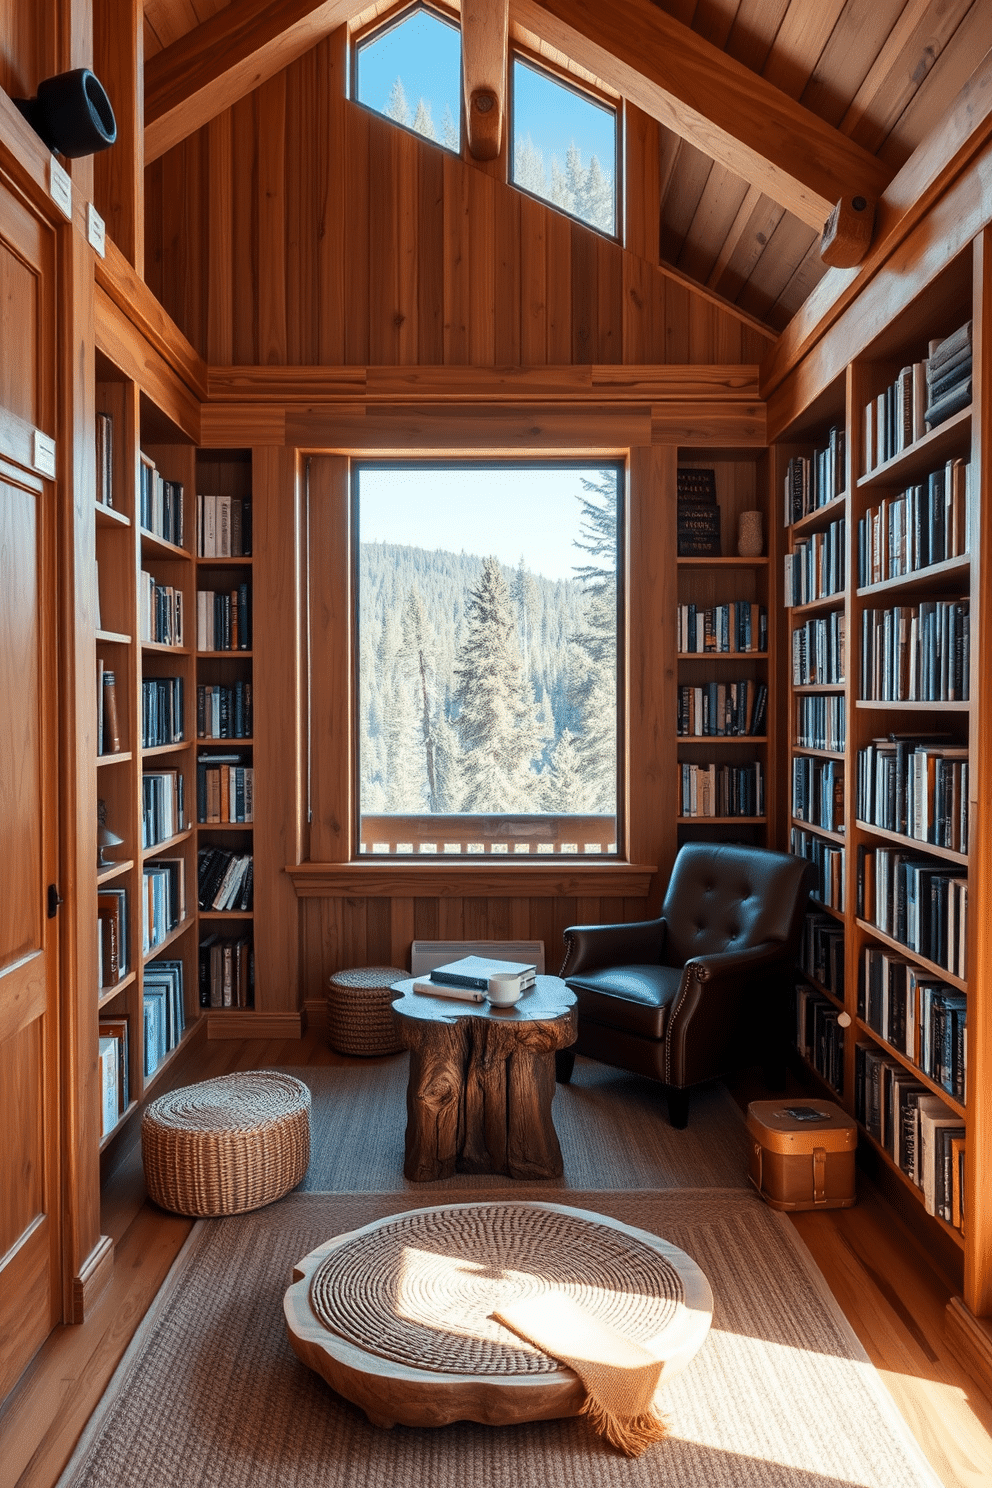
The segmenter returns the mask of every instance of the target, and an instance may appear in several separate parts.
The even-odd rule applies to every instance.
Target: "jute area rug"
[[[742,1115],[723,1084],[715,1082],[693,1093],[688,1128],[678,1132],[670,1126],[663,1092],[655,1082],[584,1059],[577,1060],[571,1084],[556,1087],[552,1111],[564,1158],[564,1177],[538,1185],[513,1185],[519,1197],[553,1197],[568,1203],[563,1190],[746,1187],[747,1141]],[[459,1175],[430,1184],[408,1183],[402,1175],[409,1057],[405,1054],[348,1065],[289,1069],[312,1090],[311,1160],[302,1188],[312,1192],[396,1192],[405,1189],[412,1195],[452,1194],[463,1199],[463,1190],[478,1192],[507,1185],[506,1176]]]
[[[708,1275],[716,1301],[712,1331],[691,1364],[662,1389],[672,1435],[634,1460],[617,1455],[578,1418],[499,1428],[460,1422],[443,1428],[379,1430],[296,1359],[287,1341],[281,1301],[295,1262],[330,1236],[417,1205],[409,1193],[297,1193],[248,1216],[199,1222],[115,1378],[65,1474],[60,1488],[368,1488],[464,1488],[508,1482],[516,1488],[611,1488],[615,1485],[676,1485],[680,1488],[773,1488],[934,1488],[937,1483],[792,1228],[745,1189],[707,1188],[556,1194],[555,1198],[656,1232],[688,1251]],[[521,1188],[452,1192],[452,1201],[523,1197]],[[440,1201],[422,1190],[421,1205]]]

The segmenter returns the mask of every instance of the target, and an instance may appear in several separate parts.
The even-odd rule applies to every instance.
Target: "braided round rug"
[[[644,1342],[671,1326],[684,1299],[684,1283],[673,1265],[655,1249],[610,1226],[537,1204],[478,1204],[414,1211],[358,1232],[326,1256],[311,1278],[310,1307],[321,1325],[374,1355],[418,1369],[457,1374],[507,1375],[551,1373],[561,1364],[515,1336],[490,1316],[502,1306],[553,1290],[561,1292],[628,1337]]]

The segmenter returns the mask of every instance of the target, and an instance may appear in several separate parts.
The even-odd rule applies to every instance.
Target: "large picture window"
[[[360,854],[456,856],[481,853],[616,856],[618,840],[619,648],[621,601],[622,466],[582,462],[476,464],[359,462],[353,476],[357,609],[357,752]]]

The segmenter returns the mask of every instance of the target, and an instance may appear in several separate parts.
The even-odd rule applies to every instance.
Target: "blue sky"
[[[579,148],[583,166],[587,167],[594,153],[607,175],[615,171],[615,116],[610,110],[591,105],[586,98],[549,79],[547,75],[516,59],[513,68],[514,132],[516,137],[524,138],[529,134],[534,145],[543,152],[548,168],[553,155],[564,165],[567,148],[573,140]]]
[[[395,79],[400,76],[412,115],[421,96],[429,103],[439,136],[446,103],[458,128],[461,107],[460,36],[458,29],[423,11],[415,11],[408,20],[381,34],[358,51],[358,100],[381,111],[386,107]],[[544,154],[547,167],[553,155],[563,164],[571,140],[579,146],[584,167],[595,153],[609,175],[615,166],[615,117],[610,110],[590,106],[582,97],[550,81],[546,75],[518,61],[514,65],[513,83],[518,131],[522,137],[529,133],[533,142]]]
[[[419,10],[403,23],[381,34],[359,51],[357,66],[358,74],[356,93],[360,101],[380,111],[384,111],[397,76],[401,78],[412,117],[421,96],[431,107],[432,117],[439,137],[446,103],[450,108],[455,127],[459,129],[461,85],[459,29]]]
[[[575,566],[586,562],[586,556],[573,545],[579,535],[581,511],[577,496],[583,493],[581,475],[597,480],[600,466],[541,469],[485,469],[477,466],[469,468],[360,469],[359,540],[381,541],[484,556],[495,555],[507,566],[516,567],[522,556],[529,571],[555,579],[573,579]]]

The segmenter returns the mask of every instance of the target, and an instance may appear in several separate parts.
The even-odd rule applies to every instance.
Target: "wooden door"
[[[0,303],[4,348],[0,364],[0,1401],[8,1393],[30,1358],[62,1315],[59,1138],[58,920],[48,915],[48,885],[56,882],[56,806],[58,786],[56,703],[54,486],[34,471],[36,429],[53,429],[53,246],[50,231],[0,179]]]

